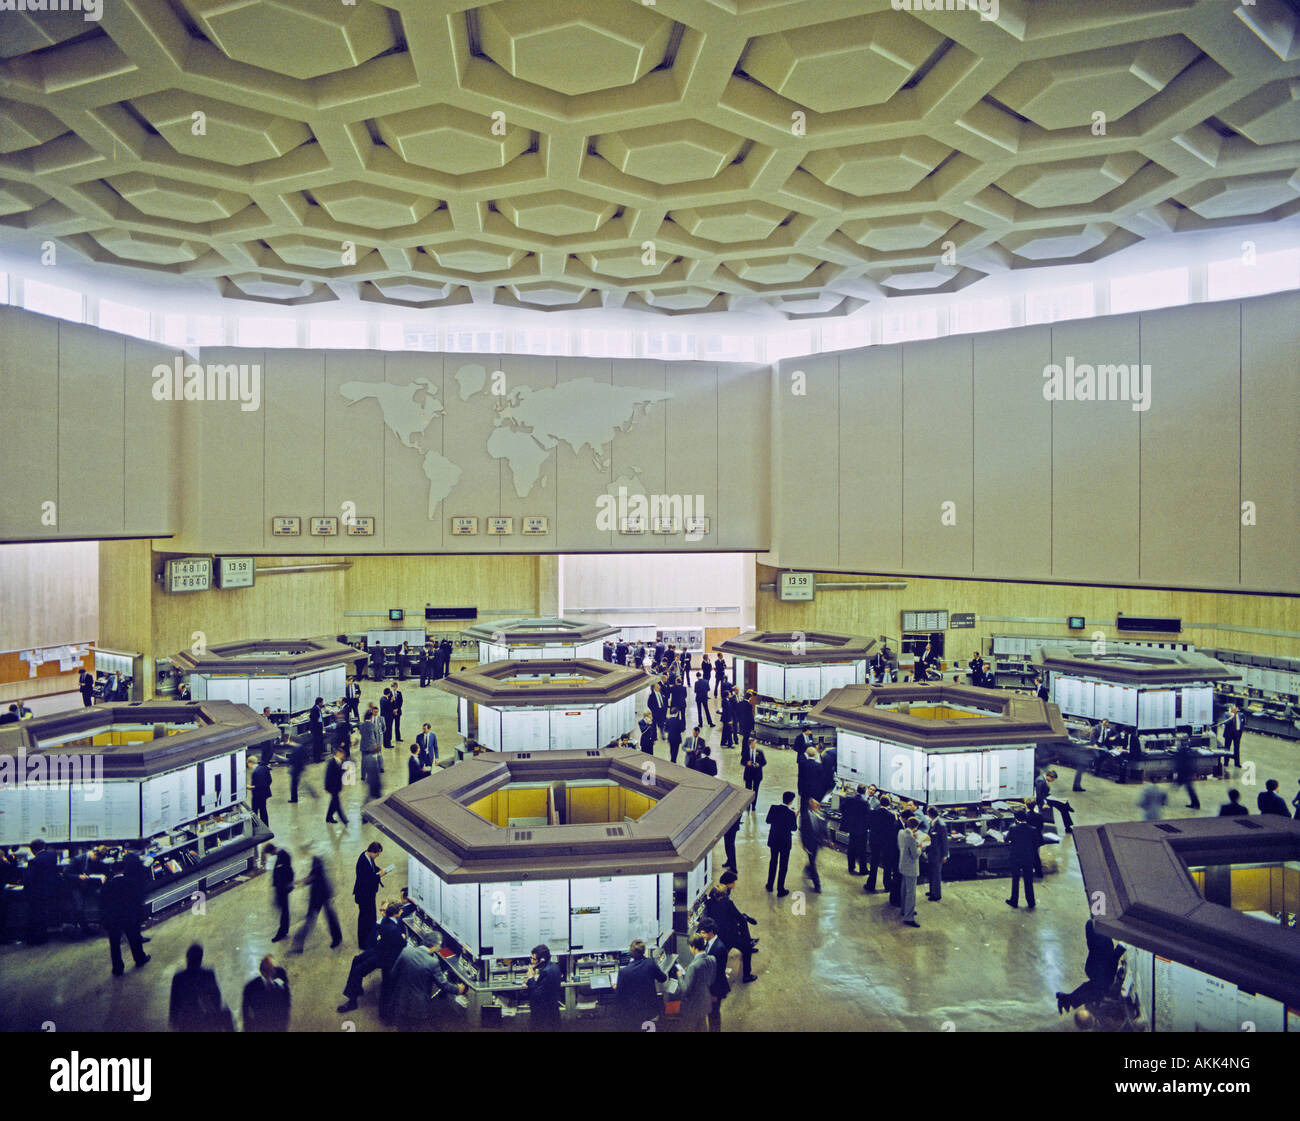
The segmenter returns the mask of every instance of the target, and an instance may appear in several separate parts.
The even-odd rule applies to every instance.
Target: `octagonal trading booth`
[[[813,710],[813,719],[836,728],[836,775],[844,792],[868,784],[920,806],[938,806],[949,831],[950,859],[944,878],[971,878],[979,874],[1006,875],[1010,870],[1010,847],[1004,838],[1024,800],[1033,795],[1036,748],[1065,738],[1065,726],[1055,705],[1017,693],[945,683],[913,683],[894,685],[853,685],[831,691]]]
[[[877,641],[861,636],[823,632],[772,632],[748,630],[717,645],[715,649],[733,656],[735,680],[743,690],[753,690],[760,698],[755,707],[755,737],[761,743],[789,747],[801,732],[808,743],[829,743],[833,737],[831,729],[811,719],[811,708],[834,688],[866,681],[866,667],[877,646]]]
[[[1130,822],[1075,828],[1075,845],[1087,901],[1106,900],[1106,908],[1080,908],[1080,923],[1090,914],[1096,930],[1125,948],[1117,985],[1097,1003],[1096,1010],[1131,1027],[1153,1031],[1300,1032],[1300,822],[1274,815],[1177,819],[1172,822]]]
[[[458,730],[465,741],[494,751],[594,749],[611,743],[637,727],[636,693],[647,684],[642,672],[593,659],[527,659],[497,661],[471,668],[435,683],[437,687],[458,697]]]
[[[1191,747],[1196,777],[1222,777],[1226,753],[1219,750],[1211,733],[1215,683],[1237,678],[1239,672],[1200,652],[1108,643],[1097,653],[1089,642],[1075,645],[1038,648],[1030,660],[1047,678],[1051,696],[1063,715],[1072,719],[1078,735],[1060,748],[1061,760],[1120,782],[1172,779],[1175,769],[1175,750],[1185,744]],[[1108,748],[1087,746],[1092,726],[1105,718],[1116,733]],[[1127,735],[1135,729],[1136,741]]]
[[[507,659],[602,659],[603,640],[619,633],[619,628],[597,623],[588,623],[554,617],[522,617],[482,623],[465,629],[462,633],[465,638],[478,641],[479,662],[489,662]]]
[[[417,910],[406,919],[413,935],[426,945],[440,945],[449,970],[469,986],[468,1005],[472,1024],[496,1022],[527,1010],[521,998],[532,946],[545,943],[564,973],[565,1008],[570,1016],[599,1013],[633,939],[641,937],[666,973],[712,880],[711,849],[748,806],[749,793],[731,783],[627,749],[487,754],[436,773],[367,806],[362,815],[408,853],[407,895]]]
[[[278,736],[278,730],[247,707],[224,701],[109,704],[67,711],[0,727],[0,789],[0,845],[25,845],[39,837],[58,854],[63,871],[92,848],[104,849],[106,872],[130,849],[137,850],[153,878],[143,902],[153,914],[201,889],[208,890],[250,869],[257,845],[271,839],[272,833],[244,807],[248,751]],[[98,916],[97,882],[86,892],[61,899],[55,917],[88,921]],[[22,892],[10,894],[20,905],[6,908],[10,925],[20,921]]]

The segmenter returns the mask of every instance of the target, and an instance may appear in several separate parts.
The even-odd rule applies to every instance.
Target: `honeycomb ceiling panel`
[[[71,11],[0,12],[0,243],[36,254],[45,239],[62,239],[92,271],[142,276],[166,272],[197,293],[288,304],[357,300],[420,308],[479,302],[542,310],[615,305],[668,316],[741,308],[791,318],[848,315],[867,301],[965,289],[992,272],[1095,261],[1146,238],[1239,223],[1294,220],[1300,208],[1300,20],[1282,0],[1252,8],[1218,0],[1159,0],[1116,7],[1063,0],[1003,0],[998,20],[968,12],[895,11],[889,0],[354,0],[113,0],[94,23]],[[950,241],[978,268],[945,261]]]

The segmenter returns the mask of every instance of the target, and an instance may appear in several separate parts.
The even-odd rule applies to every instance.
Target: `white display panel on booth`
[[[1284,1030],[1285,1010],[1281,1003],[1266,997],[1241,993],[1235,984],[1156,955],[1154,970],[1155,989],[1152,1013],[1154,1031],[1237,1033],[1243,1031],[1243,1022],[1249,1019],[1255,1032],[1279,1032]]]
[[[864,680],[865,662],[840,664],[820,666],[820,691],[816,699],[820,699],[834,689],[860,682]]]
[[[194,765],[146,779],[140,784],[142,826],[140,836],[148,836],[170,830],[194,820],[198,815],[198,765]]]
[[[1104,689],[1107,693],[1107,701],[1104,712],[1096,713],[1099,720],[1103,715],[1113,723],[1131,726],[1137,725],[1137,717],[1139,690],[1135,687],[1116,685],[1103,685],[1099,683],[1096,687],[1098,694]],[[1101,707],[1100,700],[1097,708]]]
[[[367,644],[370,649],[379,646],[390,648],[400,648],[404,642],[414,648],[424,646],[426,634],[423,628],[391,629],[371,630],[367,631]]]
[[[502,750],[502,711],[481,705],[477,705],[477,742],[486,747],[493,750]],[[463,698],[461,703],[466,703]]]
[[[248,705],[256,712],[260,714],[264,707],[269,707],[273,713],[289,712],[291,700],[290,681],[288,677],[280,678],[258,678],[248,679]]]
[[[756,674],[757,690],[758,695],[787,701],[785,667],[758,661]],[[743,681],[743,660],[738,660],[737,681]]]
[[[495,644],[481,641],[478,645],[478,656],[481,663],[504,660],[508,657],[506,647]]]
[[[603,746],[627,732],[631,732],[635,729],[637,721],[636,696],[629,696],[600,708],[598,714],[598,734],[599,746]]]
[[[945,752],[930,754],[927,759],[927,801],[947,805],[971,804],[981,801],[985,787],[984,752]]]
[[[846,781],[868,785],[880,785],[880,741],[839,730],[837,737],[837,775]]]
[[[440,885],[441,908],[442,912],[439,922],[451,936],[476,954],[480,951],[480,918],[479,913],[480,885],[472,883],[454,884],[442,881]]]
[[[67,782],[34,784],[26,781],[23,785],[0,785],[0,845],[13,845],[26,844],[39,837],[50,843],[70,842],[70,786]]]
[[[318,695],[322,696],[328,704],[344,696],[346,686],[347,666],[337,666],[319,671],[319,682]]]
[[[550,713],[544,709],[504,709],[498,710],[500,721],[501,750],[511,752],[547,750],[550,745]],[[483,723],[484,706],[480,706],[480,728]]]
[[[598,718],[596,709],[552,709],[549,713],[550,720],[549,747],[558,750],[576,750],[587,749],[602,746],[598,739]]]
[[[687,897],[686,904],[688,908],[692,907],[699,898],[712,883],[711,875],[712,869],[712,851],[705,854],[703,860],[687,873]]]
[[[486,883],[479,886],[480,940],[482,956],[489,958],[526,958],[534,946],[544,944],[558,953],[567,950],[569,939],[569,882],[564,880]]]
[[[1022,798],[1032,795],[1035,770],[1033,745],[992,749],[983,753],[983,800],[998,800]]]
[[[1174,690],[1146,690],[1139,693],[1138,714],[1138,730],[1155,729],[1171,729],[1175,727],[1177,698]]]
[[[190,699],[195,701],[208,699],[208,692],[207,688],[208,680],[205,675],[197,674],[189,674],[188,683],[190,691]]]
[[[458,699],[458,733],[464,738],[469,738],[468,719],[468,702],[467,698],[462,697]]]
[[[241,749],[236,753],[215,759],[203,761],[198,764],[199,814],[205,814],[227,808],[242,800],[246,784],[245,763],[245,750]]]
[[[441,879],[413,856],[408,856],[407,895],[428,916],[436,922],[442,922]]]
[[[316,696],[320,695],[318,691],[319,673],[308,673],[291,678],[291,697],[292,711],[297,712],[304,711],[312,707]]]
[[[571,897],[570,941],[574,950],[588,953],[626,950],[632,940],[638,938],[653,943],[659,931],[658,904],[659,887],[655,874],[644,875],[575,879],[570,881]]]
[[[1204,687],[1185,687],[1182,691],[1181,717],[1179,723],[1187,725],[1208,725],[1212,722],[1213,704],[1213,687]]]
[[[597,640],[578,645],[576,648],[576,657],[585,659],[589,658],[599,660],[603,660],[603,640]]]
[[[214,676],[208,679],[207,690],[207,699],[214,700],[227,700],[235,703],[248,705],[249,700],[249,682],[247,678]]]
[[[785,670],[785,701],[819,701],[823,695],[822,686],[823,666],[787,666]]]
[[[926,771],[924,756],[920,749],[882,742],[880,753],[881,776],[878,785],[886,790],[913,800],[924,800],[924,783]]]
[[[101,783],[75,788],[71,793],[71,838],[76,841],[136,838],[141,837],[141,794],[139,780],[105,780]]]
[[[673,885],[674,877],[672,873],[659,873],[658,878],[658,893],[659,931],[660,939],[666,938],[672,932],[674,889]]]

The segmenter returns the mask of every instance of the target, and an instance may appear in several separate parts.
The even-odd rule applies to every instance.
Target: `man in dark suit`
[[[733,894],[738,875],[733,868],[722,873],[716,888],[710,890],[705,906],[705,915],[713,920],[724,943],[740,952],[742,963],[742,980],[747,983],[758,979],[752,971],[752,959],[754,951],[754,941],[748,928],[757,923],[756,919],[740,910],[734,901]]]
[[[1219,816],[1240,816],[1249,814],[1248,808],[1240,803],[1240,790],[1233,788],[1227,791],[1228,802],[1223,804],[1219,811]]]
[[[271,942],[277,942],[287,937],[290,923],[289,896],[294,886],[294,872],[289,850],[272,844],[267,844],[264,849],[265,855],[275,855],[275,862],[272,873],[272,885],[274,901],[280,916],[279,925]]]
[[[84,707],[91,707],[93,703],[93,697],[95,681],[94,675],[83,669],[79,678],[79,687]]]
[[[561,1027],[560,1007],[563,1002],[562,974],[559,965],[552,961],[550,949],[543,944],[533,948],[525,984],[529,998],[529,1028],[534,1031],[559,1031]]]
[[[331,936],[330,949],[335,948],[342,943],[341,927],[332,905],[333,889],[324,860],[318,855],[312,854],[311,870],[302,883],[309,887],[308,908],[303,922],[294,938],[291,953],[299,954],[303,952],[306,940],[314,926],[317,917],[323,909],[326,916]]]
[[[706,952],[715,959],[715,968],[713,980],[710,986],[710,1007],[707,1017],[708,1031],[713,1032],[721,1032],[721,1003],[730,993],[730,984],[727,975],[727,961],[729,954],[729,948],[720,937],[716,921],[706,916],[700,920],[697,929],[708,941]]]
[[[848,871],[850,875],[866,875],[868,869],[869,807],[865,798],[866,790],[865,785],[858,785],[856,792],[841,800],[840,805],[842,830],[848,835],[847,855]]]
[[[1267,779],[1266,784],[1266,789],[1257,796],[1257,804],[1260,814],[1272,814],[1289,818],[1290,814],[1285,802],[1277,792],[1279,783],[1277,779]]]
[[[676,762],[677,756],[681,746],[684,729],[684,716],[682,710],[670,705],[664,724],[666,732],[671,762]]]
[[[706,687],[706,694],[712,677],[713,667],[707,653],[702,653],[701,660],[697,680],[704,680]]]
[[[653,754],[655,745],[657,741],[657,726],[654,720],[652,710],[648,710],[639,723],[639,747],[644,753]],[[686,763],[688,767],[692,765],[692,758],[688,752]]]
[[[345,690],[345,702],[351,714],[351,719],[355,722],[359,722],[359,716],[358,712],[361,695],[361,687],[354,677],[349,677]]]
[[[417,664],[421,687],[427,687],[431,676],[432,668],[431,651],[427,642],[419,651]]]
[[[797,757],[797,788],[800,798],[801,811],[809,800],[820,800],[823,792],[824,775],[820,759],[813,747],[807,747]]]
[[[260,817],[264,824],[269,825],[267,806],[271,794],[272,772],[265,762],[259,762],[253,769],[249,782],[249,789],[252,811],[254,815]]]
[[[392,690],[386,688],[381,696],[380,703],[380,714],[383,725],[383,748],[391,748],[393,741],[394,719],[395,709]]]
[[[100,894],[100,920],[109,942],[113,976],[121,976],[125,971],[121,953],[121,940],[125,936],[137,969],[152,959],[144,952],[140,930],[140,916],[139,893],[119,863],[105,884]]]
[[[344,990],[345,1002],[336,1009],[340,1014],[354,1010],[364,992],[364,978],[375,969],[380,969],[386,982],[407,940],[405,928],[401,920],[403,904],[393,900],[385,905],[383,918],[371,936],[368,944],[352,960]],[[381,991],[381,1011],[385,1002]]]
[[[688,689],[681,679],[674,675],[669,679],[668,704],[670,709],[676,709],[684,713],[688,705]]]
[[[755,812],[764,771],[767,762],[764,752],[756,746],[742,747],[741,758],[744,782],[747,789],[751,790],[753,794],[749,809],[751,813]]]
[[[658,682],[652,688],[647,700],[647,705],[654,723],[657,737],[662,739],[665,733],[664,728],[666,720],[666,709],[667,701]]]
[[[735,733],[741,740],[742,750],[748,748],[754,727],[754,711],[751,700],[754,695],[751,691],[743,697],[738,696],[733,708],[733,718],[735,725]]]
[[[1122,734],[1127,752],[1130,756],[1139,757],[1143,754],[1140,738],[1136,727],[1134,726],[1126,729]]]
[[[330,802],[327,810],[326,823],[334,823],[336,812],[343,825],[348,825],[348,819],[341,805],[340,796],[344,783],[343,752],[339,748],[326,766],[324,781],[324,789],[330,796]]]
[[[617,975],[614,1006],[615,1020],[623,1031],[641,1031],[647,1023],[652,1024],[661,1015],[662,1007],[657,984],[667,981],[667,977],[653,960],[647,956],[645,942],[637,938],[629,947],[631,961],[620,969]]]
[[[716,777],[718,773],[718,765],[716,761],[711,758],[711,752],[706,743],[700,750],[698,754],[695,769],[701,773]]]
[[[795,792],[788,791],[783,794],[781,803],[770,806],[765,821],[769,828],[767,842],[770,852],[766,890],[771,892],[776,881],[778,898],[789,894],[785,886],[793,835],[798,825],[797,817],[792,807],[795,797]]]
[[[930,887],[927,897],[930,901],[941,901],[943,865],[948,861],[950,851],[947,826],[940,817],[938,808],[930,805],[925,812],[929,822],[928,832],[930,843],[926,850],[928,858]]]
[[[719,695],[721,687],[727,681],[726,672],[726,665],[722,654],[718,653],[715,658],[713,670],[714,678],[714,695]]]
[[[283,968],[278,966],[270,955],[265,955],[260,962],[258,976],[249,981],[243,990],[242,1005],[243,1028],[245,1032],[288,1032],[291,1002],[287,973]]]
[[[709,709],[709,684],[707,678],[701,676],[696,679],[693,689],[697,707],[697,718],[701,724],[707,723],[710,727],[714,726]]]
[[[293,742],[287,745],[290,759],[291,796],[289,800],[290,804],[295,804],[298,800],[298,791],[302,776],[308,764],[308,750],[305,744]]]
[[[394,686],[392,696],[393,728],[393,737],[396,742],[402,742],[401,721],[404,699],[399,686]]]
[[[1188,792],[1189,801],[1186,808],[1201,809],[1194,781],[1196,770],[1196,753],[1189,742],[1185,740],[1180,742],[1174,753],[1175,784],[1183,786]]]
[[[1233,752],[1233,765],[1240,768],[1240,747],[1244,725],[1244,716],[1236,704],[1230,704],[1223,726],[1223,734],[1224,750]]]
[[[370,843],[365,852],[357,858],[353,894],[358,907],[357,935],[358,949],[365,949],[377,923],[376,906],[377,895],[382,883],[384,872],[378,865],[377,860],[383,849],[382,843],[376,841]]]
[[[734,741],[734,700],[732,694],[729,690],[724,690],[719,701],[719,709],[721,726],[720,747],[724,748],[732,746]]]
[[[1032,910],[1036,907],[1034,891],[1034,868],[1040,842],[1040,837],[1036,829],[1028,822],[1024,811],[1016,811],[1015,824],[1008,830],[1007,839],[1011,847],[1012,873],[1012,897],[1005,902],[1013,908],[1018,908],[1020,881],[1024,881],[1027,908]]]
[[[687,650],[683,650],[680,655],[679,659],[682,679],[684,684],[689,684],[692,667],[692,654]]]
[[[319,762],[325,755],[323,697],[316,697],[309,715],[309,729],[312,739],[312,762]]]
[[[1073,808],[1069,803],[1049,798],[1051,784],[1057,780],[1058,776],[1056,770],[1048,769],[1035,778],[1035,796],[1040,807],[1046,813],[1046,808],[1050,807],[1060,813],[1065,833],[1072,834],[1072,816]]]
[[[446,677],[450,675],[450,663],[452,659],[453,651],[453,647],[450,639],[443,639],[439,646],[441,657],[441,666],[442,676]]]
[[[628,651],[628,644],[621,636],[614,647],[614,663],[624,667],[627,663]]]
[[[169,1010],[169,1023],[172,1030],[197,1032],[214,1030],[219,1027],[220,1017],[224,1006],[214,971],[203,967],[203,947],[195,942],[186,950],[186,968],[174,974],[171,990]]]
[[[654,650],[654,662],[662,664],[666,651],[666,644],[661,640],[656,643]]]
[[[44,840],[37,838],[31,842],[29,848],[32,855],[23,872],[23,893],[29,908],[28,931],[25,940],[28,944],[44,944],[48,936],[48,927],[53,919],[61,891],[61,881],[56,854],[46,846]]]
[[[420,749],[418,744],[412,743],[410,747],[410,754],[408,760],[408,784],[414,783],[431,774],[430,769],[421,762]]]
[[[870,812],[868,822],[870,846],[870,861],[868,877],[863,889],[865,893],[875,893],[878,870],[884,869],[884,890],[892,891],[897,869],[896,839],[900,824],[891,809],[890,799],[882,793],[879,806]]]

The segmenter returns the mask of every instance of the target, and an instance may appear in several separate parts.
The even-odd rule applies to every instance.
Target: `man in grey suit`
[[[932,901],[940,901],[941,895],[943,865],[947,862],[949,855],[948,831],[946,825],[940,818],[938,807],[931,806],[925,811],[929,822],[928,834],[931,842],[928,847],[929,877],[930,886],[927,898]]]
[[[678,966],[678,973],[681,980],[679,1022],[683,1031],[704,1031],[710,1007],[711,996],[710,992],[716,969],[716,960],[708,951],[708,940],[698,932],[689,939],[690,961],[686,967]]]
[[[920,841],[918,836],[919,824],[915,817],[909,817],[898,834],[899,854],[899,875],[901,879],[901,894],[900,898],[901,918],[904,924],[913,927],[920,927],[915,918],[915,900],[916,884],[919,874]]]

